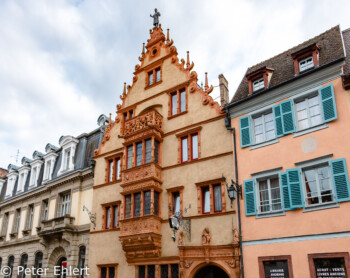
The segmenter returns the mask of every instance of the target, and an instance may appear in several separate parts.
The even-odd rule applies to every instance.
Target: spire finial
[[[112,121],[111,117],[112,113],[109,113],[109,124],[113,123],[112,122]]]
[[[169,29],[168,27],[167,32],[167,41],[169,41],[170,40]]]
[[[126,94],[126,82],[124,82],[123,96],[127,95]]]
[[[189,51],[187,51],[187,60],[186,67],[189,68],[190,64]]]
[[[142,54],[142,56],[145,55],[145,43],[143,43]]]
[[[208,84],[207,72],[205,72],[205,87],[204,85],[205,90],[208,90],[209,87]]]

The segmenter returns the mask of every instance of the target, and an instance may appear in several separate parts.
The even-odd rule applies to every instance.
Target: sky
[[[204,73],[208,72],[209,83],[218,86],[218,75],[223,73],[229,82],[230,97],[232,97],[247,68],[282,52],[339,24],[342,30],[350,28],[350,0],[328,1],[324,0],[292,1],[268,0],[263,1],[209,0],[146,1],[142,0],[117,1],[113,0],[38,0],[34,1],[22,0],[14,1],[0,0],[0,167],[6,168],[10,162],[19,165],[23,156],[31,158],[35,149],[43,153],[47,142],[57,146],[59,139],[63,134],[77,136],[82,133],[91,131],[97,128],[97,118],[102,114],[115,116],[116,105],[121,102],[119,96],[122,92],[124,81],[131,85],[134,69],[142,50],[142,43],[147,41],[153,22],[150,16],[157,7],[161,15],[160,20],[163,30],[170,29],[170,36],[178,50],[180,59],[186,57],[186,51],[190,51],[190,57],[195,65],[194,69],[198,74],[198,84],[204,81]],[[212,94],[215,99],[219,95],[217,86]]]

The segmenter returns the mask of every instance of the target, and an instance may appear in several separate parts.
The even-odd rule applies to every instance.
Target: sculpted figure
[[[151,15],[149,16],[153,18],[153,25],[156,27],[158,27],[159,23],[159,18],[161,15],[157,10],[156,8],[155,11],[154,15]]]

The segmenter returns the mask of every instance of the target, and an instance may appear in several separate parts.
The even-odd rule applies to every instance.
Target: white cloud
[[[188,49],[201,83],[204,79],[204,72],[208,72],[209,81],[214,85],[218,84],[217,74],[224,73],[229,82],[231,97],[248,67],[277,54],[340,23],[342,28],[350,27],[348,12],[350,5],[347,0],[335,1],[257,1],[199,1],[135,1],[123,2],[111,0],[98,1],[88,0],[70,1],[52,0],[24,1],[0,1],[0,95],[1,106],[0,121],[0,167],[6,167],[18,149],[25,155],[30,156],[35,149],[43,150],[47,141],[57,145],[60,136],[68,134],[75,135],[92,130],[96,127],[96,118],[102,113],[114,112],[124,82],[132,83],[132,73],[140,55],[142,43],[148,39],[152,21],[149,15],[156,6],[162,15],[160,20],[164,31],[168,28],[178,50],[180,58],[184,58]],[[215,98],[218,94],[217,88],[213,94]]]

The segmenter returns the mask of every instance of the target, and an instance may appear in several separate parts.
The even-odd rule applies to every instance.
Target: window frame
[[[146,79],[146,85],[145,89],[147,89],[157,85],[161,83],[162,81],[162,65],[158,65],[156,66],[150,70],[147,70]],[[158,81],[157,80],[157,74],[158,70],[160,73],[160,77]],[[150,76],[152,73],[152,82],[150,85]]]
[[[9,217],[9,212],[6,212],[3,214],[2,221],[1,234],[0,235],[1,237],[5,237],[6,236],[8,231]]]
[[[32,230],[33,226],[34,216],[34,212],[35,208],[34,204],[29,204],[31,205],[28,205],[26,221],[25,228],[25,230]]]
[[[273,112],[272,107],[270,108],[264,109],[264,110],[257,113],[251,114],[250,117],[251,121],[252,145],[257,145],[272,141],[277,139],[275,118]],[[273,128],[274,133],[274,137],[270,139],[266,139],[266,129],[265,125],[266,123],[265,118],[267,114],[272,114],[273,121],[274,130]],[[255,124],[254,121],[260,117],[264,117],[262,119],[263,132],[264,140],[260,142],[257,143],[256,138],[255,128]]]
[[[263,76],[256,78],[252,80],[252,84],[253,92],[255,92],[261,90],[265,88],[265,81]],[[258,82],[256,86],[254,83],[256,82]],[[261,85],[262,83],[262,87]]]
[[[169,188],[167,189],[168,197],[168,216],[170,217],[173,215],[175,215],[174,208],[174,204],[173,193],[179,193],[180,203],[180,214],[184,213],[183,212],[183,194],[184,186],[176,186],[178,187]]]
[[[299,70],[300,73],[304,72],[315,67],[313,57],[311,53],[310,55],[304,58],[302,58],[298,60]],[[306,63],[306,68],[304,68],[302,69],[301,63],[303,62],[307,62],[308,58],[309,60],[311,57],[311,67],[309,63]]]
[[[41,213],[39,223],[42,221],[44,221],[48,220],[49,212],[49,199],[44,199],[43,201],[42,199],[41,206]],[[44,220],[44,215],[46,214],[46,218]],[[46,206],[46,209],[45,208]],[[45,212],[46,210],[46,213]]]
[[[122,172],[121,174],[122,168],[122,164],[123,158],[121,153],[116,155],[108,157],[105,158],[106,164],[106,173],[105,182],[108,183],[120,182],[122,178]],[[109,175],[111,174],[110,172],[111,168],[110,167],[111,163],[113,163],[112,176]],[[119,173],[118,177],[115,176]],[[119,168],[118,166],[119,164]]]
[[[200,125],[199,127],[189,130],[175,135],[178,139],[178,163],[180,164],[187,163],[199,160],[201,159],[201,132],[202,128]],[[193,136],[196,136],[197,134],[197,138],[198,158],[193,158],[193,148],[192,144],[193,144],[192,140]],[[189,159],[185,160],[183,158],[183,140],[186,139],[187,137],[187,158]]]
[[[102,229],[105,230],[118,230],[120,227],[120,223],[119,225],[120,219],[120,213],[121,201],[115,201],[117,202],[113,202],[100,205],[102,206],[103,214]],[[115,216],[115,212],[114,208],[117,207],[118,209],[117,220],[117,224],[118,225],[114,226],[115,222],[114,223]],[[110,211],[110,223],[109,227],[107,227],[107,223],[108,219],[107,214],[107,209],[111,210]]]
[[[308,260],[309,264],[310,276],[311,278],[315,278],[317,277],[316,274],[314,262],[314,259],[325,259],[340,258],[344,258],[346,269],[347,276],[350,277],[350,259],[349,252],[336,252],[332,253],[320,253],[308,254]]]
[[[17,234],[18,234],[20,226],[21,214],[21,208],[17,208],[15,211],[14,219],[13,224],[12,233]]]
[[[291,255],[280,255],[276,256],[268,256],[258,257],[259,273],[259,278],[266,278],[265,274],[264,263],[264,262],[269,261],[287,261],[289,278],[293,278],[294,277],[293,272],[292,263],[292,259]]]
[[[283,198],[280,178],[279,173],[280,172],[276,172],[276,173],[264,176],[262,176],[256,177],[254,181],[256,190],[256,200],[257,212],[257,216],[263,216],[267,215],[284,213]],[[271,210],[270,210],[266,212],[262,212],[260,206],[261,199],[260,198],[260,194],[259,183],[260,181],[264,181],[267,180],[268,182],[268,188],[269,202],[268,206],[271,207]],[[281,209],[277,210],[272,210],[272,200],[271,187],[270,188],[271,181],[269,180],[277,178],[278,179],[278,183],[280,195],[281,205]]]
[[[114,278],[117,278],[117,274],[118,264],[99,264],[98,266],[97,264],[99,274],[98,278],[101,278],[102,276],[101,272],[102,268],[106,268],[106,278],[110,278],[109,272],[110,270],[110,268],[114,268],[115,273]]]
[[[196,183],[197,191],[197,200],[198,198],[197,206],[197,210],[199,215],[206,215],[215,214],[219,213],[226,212],[226,191],[225,182],[220,178],[221,179],[217,179],[199,183]],[[215,211],[215,205],[214,186],[219,185],[221,186],[221,210]],[[205,187],[209,187],[210,200],[210,211],[208,212],[204,212],[204,200],[202,190]]]
[[[58,195],[58,202],[56,206],[57,206],[57,217],[61,217],[70,216],[71,211],[71,207],[72,197],[71,191],[63,191],[65,192],[60,192]],[[69,210],[67,214],[67,212],[63,215],[62,215],[63,197],[65,196],[69,196],[69,204],[68,201],[65,201],[65,204],[67,204],[68,202],[69,206],[68,205]]]
[[[188,112],[188,90],[186,86],[181,86],[174,89],[170,92],[168,93],[169,97],[169,102],[168,119],[172,119],[173,118],[184,114]],[[174,102],[173,96],[176,96],[176,104]],[[185,106],[183,110],[182,109],[182,105],[185,101],[184,106]],[[182,96],[184,94],[184,100],[183,102]],[[173,110],[177,110],[175,114]],[[175,108],[176,105],[176,109]]]

